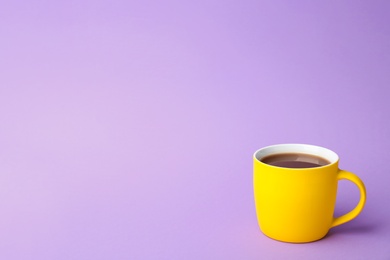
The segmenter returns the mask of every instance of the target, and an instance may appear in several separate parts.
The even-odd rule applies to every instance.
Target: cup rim
[[[270,167],[274,167],[283,169],[296,170],[314,170],[311,168],[291,168],[275,166],[267,164],[260,160],[266,156],[282,153],[303,153],[318,156],[324,158],[330,162],[330,163],[322,166],[316,167],[314,169],[318,169],[320,168],[327,167],[336,163],[339,161],[339,156],[333,151],[327,148],[315,145],[308,144],[292,143],[288,143],[284,144],[279,144],[271,145],[258,149],[253,155],[254,160],[262,164],[266,165]]]

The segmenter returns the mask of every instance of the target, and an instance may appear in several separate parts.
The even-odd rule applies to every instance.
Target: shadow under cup
[[[342,224],[355,218],[363,208],[366,196],[364,184],[356,175],[338,168],[339,156],[331,150],[319,146],[300,144],[282,144],[265,147],[256,151],[253,157],[254,167],[253,176],[254,194],[257,217],[260,228],[265,235],[274,239],[286,242],[299,243],[310,242],[323,238],[328,232],[330,228]],[[338,179],[348,179],[358,186],[361,196],[359,203],[351,212],[337,218],[333,217],[336,200]],[[308,167],[286,167],[286,165],[275,164],[275,157],[279,163],[285,154],[289,156],[289,160],[305,162],[305,157],[312,165]],[[267,158],[274,158],[274,162],[267,161]]]

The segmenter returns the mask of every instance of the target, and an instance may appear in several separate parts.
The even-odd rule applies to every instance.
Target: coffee
[[[267,156],[261,159],[262,162],[270,165],[279,167],[288,168],[309,168],[320,167],[331,163],[329,161],[321,157],[309,154],[299,153],[281,153],[279,154],[275,154]]]

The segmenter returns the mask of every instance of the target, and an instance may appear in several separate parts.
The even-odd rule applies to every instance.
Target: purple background
[[[390,63],[390,5],[388,1],[194,1],[25,1],[1,1],[0,17],[0,259],[243,259],[390,259],[389,159]],[[252,153],[263,146],[287,142],[310,143],[330,148],[341,156],[340,167],[356,173],[366,184],[368,195],[365,211],[353,221],[332,229],[326,238],[314,243],[296,245],[278,242],[265,237],[258,228],[253,200],[252,177]],[[352,183],[341,181],[335,215],[340,215],[352,209],[358,201],[359,193]]]

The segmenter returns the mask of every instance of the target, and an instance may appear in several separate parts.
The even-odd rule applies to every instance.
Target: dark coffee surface
[[[267,156],[261,159],[262,162],[270,165],[279,167],[288,168],[311,168],[318,167],[326,165],[331,163],[329,161],[321,157],[313,155],[300,153],[281,153]]]

